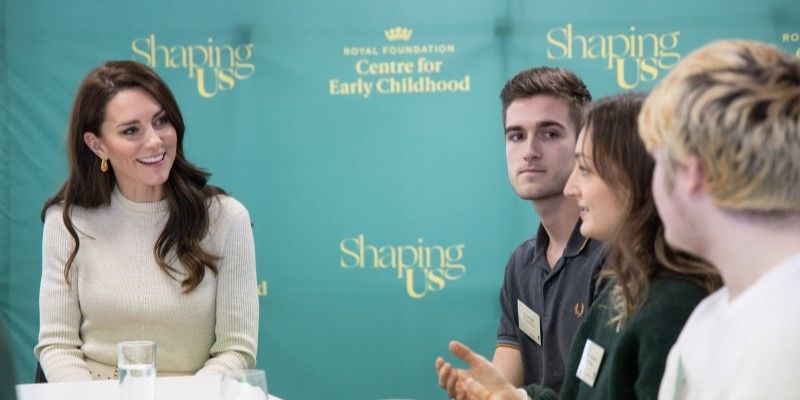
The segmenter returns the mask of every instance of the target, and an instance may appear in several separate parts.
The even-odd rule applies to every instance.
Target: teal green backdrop
[[[249,208],[254,226],[261,307],[258,367],[267,370],[271,392],[286,399],[444,399],[436,384],[434,360],[454,337],[491,356],[499,314],[498,299],[506,259],[516,245],[535,232],[538,220],[530,204],[519,200],[508,185],[498,95],[505,81],[523,68],[545,64],[568,67],[581,75],[597,98],[624,90],[649,90],[684,54],[714,39],[733,37],[751,38],[772,43],[800,55],[800,4],[796,1],[688,1],[619,0],[606,2],[521,0],[517,1],[242,1],[110,1],[86,0],[63,2],[0,0],[0,314],[10,325],[18,382],[32,382],[35,362],[32,350],[38,334],[38,291],[41,263],[40,207],[64,179],[66,170],[64,138],[72,98],[80,80],[90,69],[109,59],[134,59],[151,65],[173,88],[187,123],[185,146],[189,159],[213,173],[212,182],[226,189]]]

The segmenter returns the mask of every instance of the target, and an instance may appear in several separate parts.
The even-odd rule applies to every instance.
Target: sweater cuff
[[[542,387],[534,384],[524,387],[525,391],[530,398],[537,400],[559,400],[558,396],[553,390]]]

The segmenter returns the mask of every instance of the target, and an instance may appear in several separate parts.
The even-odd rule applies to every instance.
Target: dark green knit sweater
[[[610,294],[613,284],[608,284],[576,333],[566,365],[565,376],[560,393],[561,399],[656,399],[667,356],[687,319],[697,304],[707,295],[706,291],[696,284],[680,278],[657,278],[651,281],[646,302],[642,307],[619,332],[608,322],[614,314],[610,304]],[[587,338],[590,339],[605,350],[593,388],[575,376]],[[552,400],[559,399],[558,395],[551,390],[532,385],[525,388],[531,398],[538,400]]]

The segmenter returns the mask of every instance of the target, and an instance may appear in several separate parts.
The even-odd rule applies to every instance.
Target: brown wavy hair
[[[591,160],[587,159],[594,167],[599,177],[618,193],[622,193],[626,209],[625,220],[609,241],[609,253],[606,260],[608,267],[601,276],[613,279],[611,299],[615,313],[610,322],[621,328],[646,300],[650,280],[657,275],[679,276],[692,281],[710,292],[720,287],[721,279],[717,271],[707,262],[699,258],[671,248],[665,241],[663,224],[657,212],[652,196],[651,183],[655,164],[638,135],[637,117],[646,96],[640,93],[627,93],[604,98],[591,104],[586,110],[584,134],[591,135]]]
[[[132,61],[108,61],[88,74],[80,84],[72,108],[67,137],[67,149],[69,165],[69,175],[56,194],[45,202],[41,214],[43,222],[47,211],[53,205],[62,205],[62,220],[75,245],[64,267],[64,278],[69,284],[69,274],[80,246],[80,241],[70,215],[73,206],[93,209],[110,204],[112,192],[116,182],[114,173],[104,173],[100,171],[98,158],[85,143],[83,138],[84,132],[95,132],[99,137],[107,103],[120,91],[132,88],[141,88],[151,95],[163,108],[177,135],[177,147],[175,160],[164,188],[170,216],[154,247],[154,254],[157,264],[167,275],[177,280],[176,274],[186,272],[186,278],[181,281],[182,290],[187,293],[195,289],[204,277],[206,267],[216,274],[219,257],[202,249],[201,242],[207,233],[209,224],[207,202],[215,196],[226,193],[221,188],[207,184],[210,174],[191,164],[185,157],[182,145],[185,129],[183,118],[174,96],[168,86],[153,70],[142,64]],[[169,251],[173,249],[186,271],[180,271],[166,262]]]

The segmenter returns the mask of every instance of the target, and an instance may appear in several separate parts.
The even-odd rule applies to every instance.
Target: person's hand
[[[441,357],[437,357],[435,364],[438,378],[438,383],[440,387],[447,391],[450,398],[458,398],[459,393],[456,393],[456,388],[459,377],[459,370],[455,368]]]
[[[494,365],[482,356],[472,351],[465,345],[457,341],[450,341],[449,350],[457,357],[467,363],[469,367],[466,371],[462,370],[451,372],[450,375],[457,375],[453,378],[455,386],[452,397],[461,400],[527,400],[527,396],[523,396],[505,377]]]

